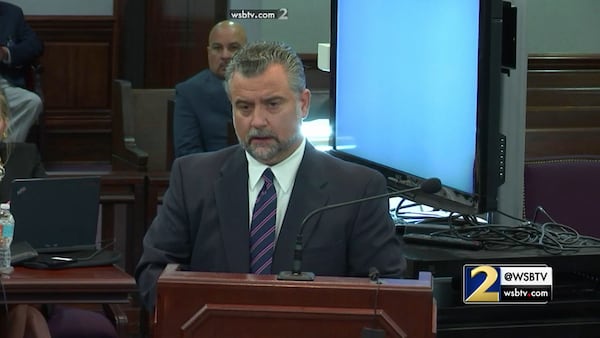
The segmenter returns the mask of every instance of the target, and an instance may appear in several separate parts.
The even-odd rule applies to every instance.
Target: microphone
[[[430,178],[423,181],[419,186],[401,190],[363,198],[324,206],[325,207],[318,208],[307,214],[301,222],[294,247],[294,257],[291,271],[281,271],[278,275],[278,280],[309,281],[314,280],[315,276],[313,272],[302,272],[301,266],[302,264],[303,238],[303,231],[306,224],[312,217],[320,213],[328,210],[360,203],[378,199],[394,197],[410,192],[419,190],[428,194],[433,194],[438,192],[442,186],[439,178]]]
[[[375,267],[371,267],[369,270],[369,275],[368,275],[371,281],[378,283],[376,284],[381,284],[381,281],[379,280],[380,276],[380,274],[379,270]]]

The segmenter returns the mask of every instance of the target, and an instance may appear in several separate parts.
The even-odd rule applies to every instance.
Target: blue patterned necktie
[[[250,231],[250,262],[251,272],[257,274],[267,274],[271,273],[271,265],[275,242],[275,226],[277,199],[276,191],[274,185],[274,175],[269,167],[263,173],[264,185],[259,193],[253,210]]]

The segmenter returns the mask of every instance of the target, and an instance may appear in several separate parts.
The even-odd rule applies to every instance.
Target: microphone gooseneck
[[[375,292],[373,304],[373,310],[371,327],[363,327],[360,338],[385,338],[385,331],[381,329],[376,329],[377,323],[377,319],[378,315],[377,312],[378,304],[378,300],[381,282],[379,270],[375,267],[371,267],[369,270],[369,277],[372,282],[376,283],[376,287]]]
[[[291,271],[283,271],[278,274],[278,279],[282,280],[313,281],[315,276],[313,272],[302,272],[303,233],[305,226],[311,218],[320,213],[328,210],[383,198],[393,197],[410,192],[420,190],[426,193],[431,194],[438,192],[441,188],[441,181],[437,178],[431,178],[424,181],[418,186],[398,191],[381,194],[344,202],[328,205],[314,210],[307,214],[301,222],[294,247],[294,256]]]

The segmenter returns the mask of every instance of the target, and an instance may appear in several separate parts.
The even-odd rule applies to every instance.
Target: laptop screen
[[[71,177],[69,178],[50,178],[16,179],[11,183],[11,212],[15,219],[14,242],[25,241],[39,252],[61,252],[96,249],[98,234],[98,222],[100,187],[100,177]]]

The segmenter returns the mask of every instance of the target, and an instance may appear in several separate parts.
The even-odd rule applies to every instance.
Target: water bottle
[[[14,228],[15,224],[14,219],[10,211],[10,205],[7,203],[2,203],[0,206],[0,274],[9,274],[13,271],[13,267],[11,265],[11,254],[10,245],[11,245],[14,233]]]

